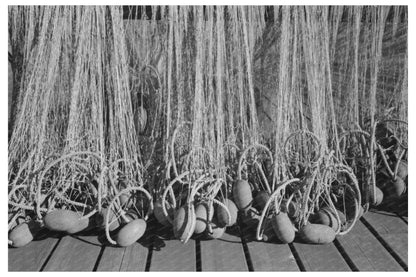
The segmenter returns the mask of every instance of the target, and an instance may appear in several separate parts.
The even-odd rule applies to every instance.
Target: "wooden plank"
[[[300,271],[300,270],[296,262],[296,260],[291,251],[289,245],[285,244],[279,244],[276,240],[278,239],[273,239],[269,242],[261,242],[257,241],[255,236],[256,230],[255,226],[248,226],[242,223],[240,226],[241,233],[245,243],[246,243],[254,271]]]
[[[196,261],[195,240],[189,240],[186,244],[182,244],[179,240],[174,239],[168,240],[163,240],[156,236],[154,243],[158,247],[153,247],[152,257],[150,265],[150,271],[196,271]]]
[[[362,222],[358,221],[353,228],[348,234],[338,237],[338,241],[348,256],[359,271],[400,271],[404,270],[400,266],[370,231],[364,226]]]
[[[408,266],[408,225],[401,219],[392,213],[378,211],[376,212],[370,211],[364,215],[364,218],[380,236],[388,245],[400,258]]]
[[[289,246],[284,244],[272,243],[264,242],[252,241],[246,243],[249,251],[254,271],[299,271],[299,268]]]
[[[303,265],[306,271],[352,271],[348,265],[333,243],[329,244],[319,245],[307,244],[296,242],[292,244],[296,250]]]
[[[65,236],[61,241],[46,266],[44,271],[92,271],[99,255],[101,247],[101,245],[98,241],[96,234],[95,236]]]
[[[104,250],[98,265],[97,270],[98,271],[120,271],[121,266],[125,252],[126,249],[124,248],[113,246],[106,246]]]
[[[130,246],[125,248],[114,246],[109,246],[105,248],[102,255],[97,268],[97,271],[144,271],[145,269],[148,252],[148,249],[139,243],[135,243]]]
[[[146,266],[148,251],[149,253],[148,248],[147,248],[143,246],[139,243],[135,243],[135,244],[127,248],[126,248],[122,262],[121,266],[120,271],[144,271]]]
[[[27,245],[23,247],[17,248],[8,248],[8,271],[39,271],[49,255],[58,242],[59,238],[55,237],[48,237],[42,239],[33,241]]]
[[[231,235],[227,233],[223,233],[225,234],[219,239],[213,240],[208,240],[200,241],[201,247],[201,259],[202,271],[248,271],[248,266],[245,258],[244,249],[240,237]]]
[[[369,211],[368,213],[364,214],[364,218],[375,228],[380,235],[385,234],[408,234],[408,225],[400,218],[396,214],[383,211]]]

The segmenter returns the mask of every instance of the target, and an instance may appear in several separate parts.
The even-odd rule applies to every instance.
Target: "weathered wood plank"
[[[404,270],[399,265],[382,245],[366,227],[358,220],[354,227],[347,235],[338,237],[338,240],[343,249],[359,271],[400,271]]]
[[[282,244],[262,242],[252,241],[247,243],[254,271],[299,271],[296,261],[288,245]]]
[[[114,246],[106,246],[104,250],[98,265],[97,267],[97,271],[120,271],[121,266],[125,252],[126,249],[124,248]]]
[[[250,257],[254,271],[298,271],[300,270],[296,262],[296,260],[291,251],[289,245],[279,244],[276,240],[278,239],[274,238],[271,242],[261,242],[257,241],[255,236],[256,230],[255,226],[249,226],[241,224],[240,228],[242,236],[247,246]]]
[[[134,243],[134,244],[128,247],[107,246],[104,250],[97,267],[97,271],[144,271],[146,264],[148,252],[148,248],[145,247],[138,243]]]
[[[220,239],[212,240],[205,240],[200,242],[201,246],[201,259],[202,271],[248,271],[248,266],[245,257],[244,253],[244,249],[240,237],[235,236],[225,233]]]
[[[379,235],[400,258],[408,266],[408,225],[401,219],[394,214],[386,212],[377,211],[377,212],[370,211],[364,215],[364,219],[368,222]]]
[[[329,244],[321,245],[304,244],[304,243],[295,242],[293,245],[297,252],[301,261],[304,266],[306,271],[352,271],[348,265],[333,243]]]
[[[50,237],[39,240],[36,240],[23,247],[17,248],[8,248],[8,271],[39,271],[49,255],[58,242],[59,238],[55,237]]]
[[[196,261],[195,240],[189,240],[186,244],[182,244],[179,240],[171,239],[173,240],[161,240],[159,237],[155,236],[154,244],[158,246],[153,248],[152,257],[150,265],[150,271],[196,271]]]
[[[96,234],[95,236],[65,236],[61,241],[46,266],[44,271],[92,271],[96,262],[101,249],[101,245],[98,241]]]
[[[125,249],[125,251],[123,259],[121,264],[120,271],[143,271],[145,270],[148,252],[148,248],[147,248],[143,246],[139,243],[135,243],[135,244]]]

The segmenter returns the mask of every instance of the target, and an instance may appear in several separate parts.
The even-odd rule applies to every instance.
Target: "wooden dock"
[[[370,211],[359,220],[351,232],[344,236],[338,237],[333,243],[325,245],[313,245],[296,242],[286,245],[274,243],[259,242],[252,239],[254,231],[240,226],[236,226],[227,231],[222,238],[215,240],[192,239],[185,245],[177,240],[163,236],[163,230],[149,230],[147,235],[131,246],[126,248],[115,247],[108,244],[103,234],[66,235],[43,233],[37,240],[22,248],[8,248],[8,263],[9,271],[408,271],[408,231],[407,216],[401,216],[395,213],[379,211]]]

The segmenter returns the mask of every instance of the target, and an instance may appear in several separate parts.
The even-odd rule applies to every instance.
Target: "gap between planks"
[[[50,236],[51,232],[44,232],[41,236],[27,245],[23,247],[17,248],[8,248],[8,271],[42,271],[44,267],[52,255],[62,239],[56,235],[58,234],[53,234]]]
[[[58,245],[53,254],[44,268],[44,271],[92,271],[98,256],[101,250],[101,244],[96,235],[88,236],[69,236],[69,235],[62,238],[61,242]]]
[[[369,211],[361,220],[361,221],[390,254],[403,269],[403,270],[408,271],[408,225],[400,218],[394,214],[376,211]]]
[[[185,246],[178,241],[165,240],[169,246],[161,249],[153,256],[152,249],[153,245],[148,249],[137,243],[129,248],[117,248],[94,245],[95,239],[91,237],[75,237],[67,236],[60,239],[54,237],[36,241],[25,247],[16,249],[9,249],[9,271],[68,270],[102,270],[141,271],[145,270],[162,271],[186,270],[190,271],[218,269],[222,271],[233,270],[275,271],[302,270],[308,271],[319,270],[332,270],[318,261],[311,260],[308,254],[319,256],[315,250],[311,252],[312,246],[296,243],[289,245],[284,245],[288,250],[283,250],[279,244],[245,240],[244,235],[241,231],[239,237],[226,234],[224,240],[192,241],[187,251],[194,259],[184,267],[178,269],[168,266],[164,268],[157,266],[170,257],[180,258],[181,255],[168,254],[169,250],[178,247],[183,252]],[[390,243],[394,236],[403,235],[403,240],[407,245],[407,224],[398,216],[385,215],[381,213],[369,212],[350,233],[342,237],[338,237],[334,244],[323,248],[330,249],[329,253],[334,253],[333,249],[337,249],[336,256],[340,256],[342,266],[337,269],[348,270],[403,270],[407,270],[407,249],[400,249]],[[74,250],[74,245],[80,246],[90,254],[90,265],[68,264],[57,260],[69,258],[86,255]],[[237,254],[241,258],[228,264],[221,264],[221,257],[227,256],[231,248],[238,248]],[[276,259],[276,255],[282,255],[288,257],[284,252],[289,253],[289,259],[291,263],[295,264],[296,268],[288,269],[277,265],[281,258]],[[367,239],[374,249],[367,250],[360,248]],[[35,251],[38,255],[29,255],[33,258],[26,259],[20,253],[21,251],[30,253]],[[115,261],[119,256],[118,265],[111,269],[106,261]],[[14,266],[12,260],[19,263],[19,258],[25,260],[21,268]],[[203,258],[213,252],[214,259],[210,261]],[[393,259],[401,268],[386,265],[392,264]],[[357,257],[364,257],[360,263]],[[357,250],[351,250],[355,244]],[[386,253],[392,257],[386,259]],[[265,252],[269,257],[264,257]],[[183,258],[187,259],[181,252]],[[116,259],[108,258],[112,256]]]
[[[286,244],[278,244],[276,241],[270,242],[257,241],[255,237],[255,228],[247,226],[241,223],[239,229],[241,230],[240,234],[243,245],[246,249],[246,259],[248,264],[252,271],[300,271],[301,269],[295,256],[290,246]]]
[[[371,225],[362,223],[366,219],[362,219],[357,221],[353,229],[347,234],[343,236],[338,236],[335,244],[346,261],[350,266],[352,270],[365,271],[402,271],[403,269],[401,266],[393,256],[391,251],[387,249],[385,244],[381,243],[377,235],[371,229]]]

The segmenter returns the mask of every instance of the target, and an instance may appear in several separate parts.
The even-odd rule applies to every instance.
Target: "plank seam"
[[[407,265],[400,257],[388,244],[381,236],[376,230],[366,219],[362,217],[360,220],[369,230],[375,237],[383,246],[395,260],[405,271],[408,271],[408,267]]]
[[[302,261],[299,254],[298,253],[296,249],[293,244],[294,243],[289,243],[289,247],[295,260],[298,267],[301,272],[306,272],[306,270],[305,266]]]
[[[58,246],[62,239],[62,237],[60,237],[54,246],[44,262],[41,267],[39,271],[40,272],[42,272],[51,258],[53,254]]]
[[[126,252],[126,248],[124,248],[124,249],[121,261],[119,267],[119,273],[121,271],[123,264],[124,259]]]
[[[92,271],[95,272],[96,272],[98,267],[99,263],[100,262],[105,249],[105,246],[104,245],[102,246],[101,247],[99,254],[95,263]]]
[[[248,246],[246,242],[244,231],[244,224],[239,220],[238,224],[237,222],[238,233],[239,233],[242,245],[247,267],[249,272],[253,272],[254,270],[254,268],[249,251]]]
[[[242,244],[246,261],[246,262],[248,269],[249,272],[253,272],[254,270],[253,264],[251,258],[247,244],[245,240],[241,234],[240,235]]]
[[[348,266],[349,266],[351,270],[356,272],[359,271],[357,266],[354,263],[338,240],[339,239],[335,239],[334,242],[334,244],[337,249],[341,255],[344,259]]]
[[[398,213],[395,214],[403,221],[407,224],[408,224],[408,220],[407,220],[402,216]]]
[[[146,261],[145,272],[149,272],[150,271],[151,263],[153,252],[154,241],[152,239],[152,241],[149,247],[148,248],[147,258]]]
[[[196,270],[197,272],[201,272],[202,271],[201,254],[201,249],[200,240],[196,240],[195,243],[196,262]]]

